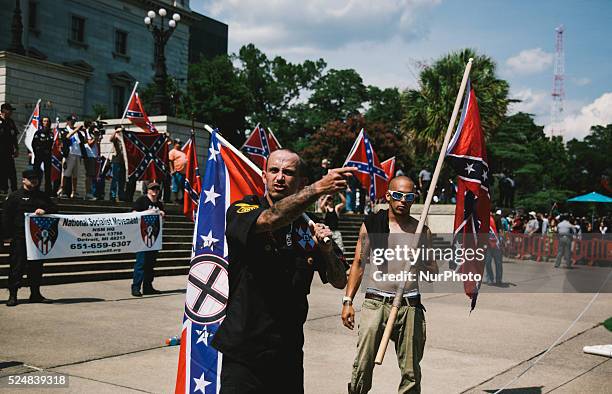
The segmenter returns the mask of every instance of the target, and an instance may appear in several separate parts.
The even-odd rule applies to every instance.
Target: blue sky
[[[548,125],[550,118],[550,96],[552,85],[554,42],[554,28],[562,23],[565,27],[565,111],[562,125],[566,139],[585,136],[591,124],[612,123],[612,23],[612,1],[536,1],[516,0],[512,1],[406,0],[313,0],[307,1],[269,0],[191,0],[191,6],[194,10],[229,24],[230,52],[236,52],[242,45],[252,42],[270,56],[279,55],[295,62],[323,57],[331,68],[354,68],[363,76],[365,83],[384,87],[415,88],[419,62],[430,63],[440,55],[469,46],[497,61],[499,76],[510,82],[512,97],[525,101],[510,108],[510,112],[521,110],[535,114],[538,123]]]

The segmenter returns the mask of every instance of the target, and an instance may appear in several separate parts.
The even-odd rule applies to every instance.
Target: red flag
[[[395,156],[386,160],[381,163],[381,166],[387,175],[387,176],[389,180],[393,178],[394,177],[396,160]]]
[[[131,122],[145,131],[150,132],[157,132],[157,130],[153,124],[150,121],[139,98],[138,93],[134,92],[128,104],[128,108],[126,114],[127,117]]]
[[[461,117],[456,131],[446,153],[458,174],[457,189],[457,199],[454,226],[454,244],[463,248],[481,248],[486,241],[489,230],[490,200],[489,191],[489,171],[483,130],[481,126],[478,105],[475,93],[468,79]],[[483,274],[484,262],[474,259],[459,265],[459,273]],[[465,281],[464,286],[466,294],[472,299],[471,308],[475,307],[478,292],[480,285],[480,281]]]
[[[241,148],[248,156],[259,168],[264,169],[266,160],[272,152],[281,148],[281,146],[276,138],[270,130],[257,125]]]
[[[164,180],[169,172],[168,153],[168,145],[166,141],[167,138],[165,134],[155,133],[146,133],[127,131],[123,131],[121,137],[123,141],[127,175],[128,179],[141,180],[155,180],[159,181]]]
[[[51,181],[54,182],[58,181],[61,177],[62,171],[62,159],[63,159],[61,151],[62,146],[62,142],[61,137],[58,126],[59,126],[59,118],[56,118],[56,121],[53,133],[54,138],[52,147],[51,168]]]
[[[373,148],[365,131],[362,129],[357,138],[343,166],[348,166],[357,167],[358,171],[354,175],[361,183],[363,187],[369,190],[370,200],[373,201],[378,198],[382,198],[387,191],[389,179],[378,158]]]
[[[187,159],[184,190],[183,207],[183,212],[185,216],[191,219],[195,222],[198,206],[199,198],[201,190],[201,180],[199,170],[196,147],[195,142],[195,138],[192,136],[181,150],[186,154]]]

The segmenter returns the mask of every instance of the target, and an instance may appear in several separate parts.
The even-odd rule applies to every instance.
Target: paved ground
[[[70,388],[49,390],[49,392],[102,393],[147,392],[168,393],[173,391],[179,347],[163,346],[164,339],[178,333],[182,316],[184,277],[164,277],[156,280],[156,286],[167,293],[135,300],[129,296],[129,280],[44,287],[45,296],[59,300],[53,305],[22,304],[15,308],[0,307],[0,392],[12,392],[5,387],[8,374],[35,373],[38,368],[70,375]],[[493,392],[516,377],[569,326],[592,298],[592,294],[522,293],[539,288],[554,292],[560,286],[566,288],[575,281],[567,276],[570,271],[551,268],[551,264],[504,264],[506,277],[513,284],[504,289],[486,287],[474,312],[469,316],[467,298],[461,294],[427,294],[424,303],[427,308],[427,345],[423,363],[423,393]],[[612,334],[599,324],[612,315],[612,293],[600,295],[560,344],[504,393],[610,393],[611,359],[583,354],[582,347],[586,345],[612,343]],[[344,393],[350,375],[357,334],[344,328],[339,318],[341,291],[315,282],[310,300],[311,308],[305,328],[305,377],[307,393]],[[384,364],[376,369],[373,393],[384,394],[396,392],[400,376],[392,348],[386,356]],[[570,272],[600,278],[606,271],[590,268],[582,268]],[[19,295],[25,299],[30,293],[23,289]],[[0,299],[5,300],[8,292],[1,290]],[[18,392],[46,392],[20,389]],[[509,289],[513,293],[500,293]]]

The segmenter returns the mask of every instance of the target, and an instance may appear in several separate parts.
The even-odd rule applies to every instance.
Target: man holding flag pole
[[[303,393],[303,327],[308,310],[307,296],[316,270],[323,282],[330,282],[335,288],[343,288],[346,282],[344,257],[330,240],[331,230],[322,224],[316,224],[302,213],[320,196],[341,191],[346,188],[346,178],[356,169],[350,167],[331,170],[328,175],[311,185],[305,186],[305,167],[299,156],[291,150],[281,149],[269,154],[266,167],[262,172],[240,152],[211,130],[210,152],[203,181],[194,236],[194,249],[188,281],[183,329],[175,393],[204,392],[234,394],[273,392]]]
[[[371,387],[371,376],[374,365],[381,365],[389,341],[392,337],[396,342],[396,349],[400,358],[403,351],[407,351],[411,356],[403,359],[411,365],[399,366],[402,371],[402,379],[399,390],[400,393],[420,392],[420,369],[419,365],[424,347],[425,327],[420,328],[416,321],[418,303],[415,303],[415,312],[411,314],[412,303],[406,297],[406,292],[413,284],[403,280],[397,287],[391,307],[382,315],[386,321],[378,321],[383,332],[376,330],[369,341],[364,340],[360,331],[360,343],[379,348],[376,356],[371,364],[373,355],[361,348],[355,362],[352,381],[349,385],[349,393],[367,393]],[[445,156],[452,156],[456,159],[473,159],[485,163],[486,153],[483,160],[484,141],[477,112],[473,90],[468,89],[468,97],[472,98],[472,107],[466,99],[461,120],[453,143],[447,153],[452,130],[456,120],[464,90],[468,84],[468,78],[473,59],[470,58],[465,69],[452,114],[424,205],[416,229],[409,231],[416,233],[411,246],[416,247],[422,233],[427,232],[425,223]],[[391,211],[397,216],[394,208],[402,199],[414,201],[414,182],[404,177],[397,177],[389,184],[388,199]],[[354,322],[354,312],[352,308],[352,300],[359,282],[356,279],[361,277],[351,272],[347,289],[347,295],[343,300],[344,306],[342,316],[344,325],[352,329]],[[398,318],[402,325],[411,324],[408,332],[412,337],[408,346],[402,346],[397,349],[402,330],[398,331]],[[474,306],[479,284],[465,283],[466,292],[472,300],[472,310]],[[424,263],[418,259],[405,261],[403,272],[409,272],[414,266]],[[362,258],[361,248],[363,240],[367,241],[369,237],[360,237],[355,255],[356,260]],[[476,153],[467,147],[476,139],[481,142]],[[487,173],[482,164],[479,171],[480,177],[479,183],[483,186],[482,175]],[[418,328],[423,337],[421,343],[416,343],[420,339],[414,335]],[[476,165],[468,163],[467,170],[469,176]],[[353,264],[351,271],[358,271],[359,264]],[[399,188],[398,183],[405,189],[399,193],[393,188]],[[377,301],[387,303],[391,298],[386,297]],[[480,157],[469,157],[470,153],[476,155],[480,153]],[[386,230],[391,230],[391,220]],[[470,131],[461,133],[464,127]],[[405,319],[407,313],[413,318]],[[469,222],[473,222],[470,211]],[[366,289],[366,302],[369,296]],[[468,227],[471,232],[475,227]],[[396,200],[393,194],[397,194],[397,202]]]

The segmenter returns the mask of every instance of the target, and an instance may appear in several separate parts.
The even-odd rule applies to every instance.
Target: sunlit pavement
[[[126,280],[51,286],[43,288],[44,295],[58,301],[51,305],[27,304],[28,288],[20,291],[20,305],[10,309],[0,303],[0,377],[0,392],[15,392],[6,387],[8,375],[38,373],[37,369],[69,375],[69,387],[62,389],[23,389],[18,392],[76,392],[80,393],[133,392],[173,393],[179,348],[164,346],[164,339],[179,334],[183,311],[185,277],[156,278],[155,287],[166,292],[162,295],[137,298],[130,297],[130,281]],[[553,268],[551,263],[523,263],[504,264],[505,274],[514,280],[511,293],[484,288],[475,311],[469,314],[469,302],[463,294],[426,294],[423,301],[427,309],[427,343],[422,368],[423,373],[422,392],[429,393],[492,392],[510,382],[524,370],[536,356],[547,349],[570,325],[592,298],[593,294],[521,293],[521,289],[535,290],[528,283],[543,277],[562,283],[563,270]],[[609,393],[612,362],[609,358],[583,354],[582,346],[612,343],[612,334],[599,324],[612,315],[612,294],[601,294],[560,343],[526,374],[509,386],[513,392],[536,393],[553,391],[567,393]],[[340,318],[342,292],[314,281],[310,299],[310,311],[305,328],[305,384],[307,393],[344,393],[349,380],[356,347],[357,332],[343,328]],[[391,345],[382,366],[376,368],[372,393],[389,394],[397,391],[399,373],[394,352]],[[0,294],[4,303],[9,294],[5,289]],[[361,294],[355,302],[358,307],[363,299]]]

